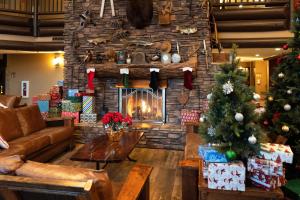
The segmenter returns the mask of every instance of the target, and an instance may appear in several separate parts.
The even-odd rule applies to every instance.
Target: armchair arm
[[[55,118],[51,118],[45,119],[47,126],[50,127],[61,126],[74,127],[74,118],[72,117],[57,117]]]
[[[122,187],[117,199],[118,200],[148,200],[150,199],[149,194],[150,190],[149,189],[149,178],[153,168],[149,166],[140,164],[138,164],[133,167],[128,176],[123,186]]]

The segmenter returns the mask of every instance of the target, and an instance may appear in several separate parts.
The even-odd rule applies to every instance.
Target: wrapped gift
[[[61,100],[61,97],[59,93],[50,93],[50,97],[51,101],[54,101]]]
[[[82,109],[82,104],[80,103],[72,103],[71,101],[70,105],[69,110],[70,108],[69,112],[80,112]]]
[[[38,100],[41,101],[49,101],[50,99],[50,95],[48,94],[40,94],[42,95],[38,95]]]
[[[41,112],[42,117],[44,120],[48,118],[48,112]]]
[[[59,80],[58,82],[57,80],[57,85],[61,87],[63,87],[64,84],[64,80]]]
[[[276,162],[280,162],[293,163],[293,153],[290,147],[291,146],[286,145],[269,143],[261,143],[261,149],[260,154],[263,159],[272,160]]]
[[[186,122],[191,122],[198,123],[199,121],[200,116],[200,112],[197,110],[191,110],[183,109],[181,112],[181,121],[182,125],[185,125]]]
[[[37,96],[33,96],[32,99],[32,105],[37,105],[38,103],[38,97]]]
[[[267,175],[282,176],[283,174],[283,165],[282,163],[278,163],[274,161],[270,160],[261,159],[259,158],[253,157],[248,159],[247,168],[248,171],[251,172],[258,171],[256,170],[262,171]]]
[[[80,91],[77,89],[69,89],[68,92],[68,97],[71,97],[76,96],[74,95]]]
[[[38,105],[40,112],[49,112],[49,101],[43,101],[39,100],[38,103]]]
[[[62,104],[62,101],[60,100],[51,100],[49,103],[50,107],[54,107],[61,108]]]
[[[202,164],[202,168],[203,178],[206,179],[208,178],[208,167],[209,163],[205,162],[202,158],[201,160]]]
[[[85,123],[96,123],[97,121],[97,114],[90,114],[84,113],[80,115],[80,122]]]
[[[246,170],[242,162],[231,162],[229,163],[209,163],[208,170],[208,188],[211,189],[231,190],[232,191],[245,191],[245,176]]]
[[[64,111],[69,112],[70,111],[71,101],[69,100],[62,100],[62,111]]]
[[[219,152],[211,146],[203,145],[199,145],[198,151],[199,155],[204,161],[209,163],[212,162],[225,163],[227,162],[227,158],[226,158],[225,154]]]
[[[254,171],[249,173],[249,177],[253,185],[257,186],[269,191],[270,190],[272,190],[282,186],[286,184],[286,180],[284,174],[283,176],[279,176],[269,175],[265,174],[264,171],[260,170],[256,170]]]
[[[55,85],[51,87],[50,90],[50,94],[59,94],[60,92],[60,87],[57,85]]]
[[[83,113],[88,113],[93,114],[95,110],[95,98],[92,96],[83,96],[83,109],[82,107]]]
[[[67,97],[67,100],[69,100],[73,103],[82,103],[82,97],[78,96],[73,96],[71,97]],[[78,93],[74,94],[76,95]]]
[[[74,123],[79,123],[79,112],[62,112],[61,115],[63,117],[74,117],[75,119],[74,118]]]

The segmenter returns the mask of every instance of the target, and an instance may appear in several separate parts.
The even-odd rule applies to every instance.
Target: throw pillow
[[[9,144],[3,139],[1,135],[0,136],[0,148],[7,149],[9,148]]]
[[[15,156],[1,157],[0,158],[0,174],[14,174],[16,170],[22,166],[23,164],[23,162],[20,156],[18,155],[13,155]]]
[[[4,108],[4,109],[8,108],[8,107],[1,103],[0,104],[0,108]]]

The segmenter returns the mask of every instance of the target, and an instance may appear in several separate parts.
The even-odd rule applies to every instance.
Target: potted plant
[[[130,116],[126,116],[125,119],[122,114],[118,112],[108,112],[103,116],[102,121],[103,124],[107,134],[109,138],[113,141],[119,141],[121,137],[123,132],[124,132],[123,129],[131,125],[132,125],[132,119]]]

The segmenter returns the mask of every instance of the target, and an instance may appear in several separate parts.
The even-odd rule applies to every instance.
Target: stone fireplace
[[[124,46],[124,42],[118,41],[108,42],[104,44],[94,45],[88,42],[87,39],[103,38],[107,38],[117,31],[111,25],[112,17],[110,13],[109,3],[107,3],[105,14],[103,18],[99,18],[100,5],[91,0],[83,0],[79,1],[75,1],[74,12],[72,12],[73,7],[71,1],[65,1],[66,12],[65,19],[65,68],[64,75],[65,83],[64,87],[66,90],[70,88],[77,88],[81,91],[84,91],[87,83],[86,66],[92,66],[96,68],[96,74],[94,82],[95,86],[96,110],[100,119],[102,111],[118,111],[132,116],[135,122],[135,128],[145,132],[144,136],[139,145],[143,147],[158,148],[183,149],[185,141],[185,127],[181,126],[181,120],[180,118],[182,109],[193,109],[202,110],[202,104],[210,90],[213,81],[213,76],[216,70],[215,66],[211,65],[210,33],[209,20],[207,17],[207,8],[201,6],[202,1],[193,2],[190,17],[189,0],[172,0],[172,21],[170,25],[164,26],[158,25],[158,19],[157,10],[154,10],[154,16],[151,25],[143,29],[136,29],[127,23],[126,18],[126,0],[121,0],[115,1],[115,8],[117,16],[125,18],[125,25],[123,29],[129,32],[128,40],[159,41],[157,42],[170,41],[172,44],[172,52],[176,52],[176,43],[178,42],[180,46],[180,50],[183,62],[187,61],[188,54],[199,47],[194,56],[196,63],[193,73],[193,90],[188,91],[184,89],[183,73],[181,67],[189,67],[184,65],[184,63],[177,65],[170,64],[166,65],[158,64],[156,66],[161,69],[159,74],[161,82],[165,82],[165,86],[156,91],[154,91],[147,86],[143,87],[131,86],[127,89],[116,87],[121,79],[118,65],[109,63],[95,64],[96,54],[102,54],[109,49],[113,48],[116,51],[141,52],[145,53],[148,63],[140,66],[129,66],[129,76],[131,84],[135,80],[150,81],[150,73],[149,68],[153,67],[149,60],[158,49],[138,46]],[[79,15],[86,9],[90,9],[93,14],[96,26],[89,24],[83,29],[77,32],[79,48],[73,46],[74,41],[73,32],[77,30],[79,25]],[[178,27],[195,27],[198,31],[194,34],[186,35],[176,31]],[[93,60],[87,65],[82,64],[82,60],[85,56],[88,50],[93,50]],[[208,64],[206,64],[206,56],[200,52],[203,48],[203,40],[205,40],[208,52]],[[188,95],[188,101],[186,105],[180,104],[178,98],[183,94]],[[154,8],[157,9],[164,1],[154,0]]]

